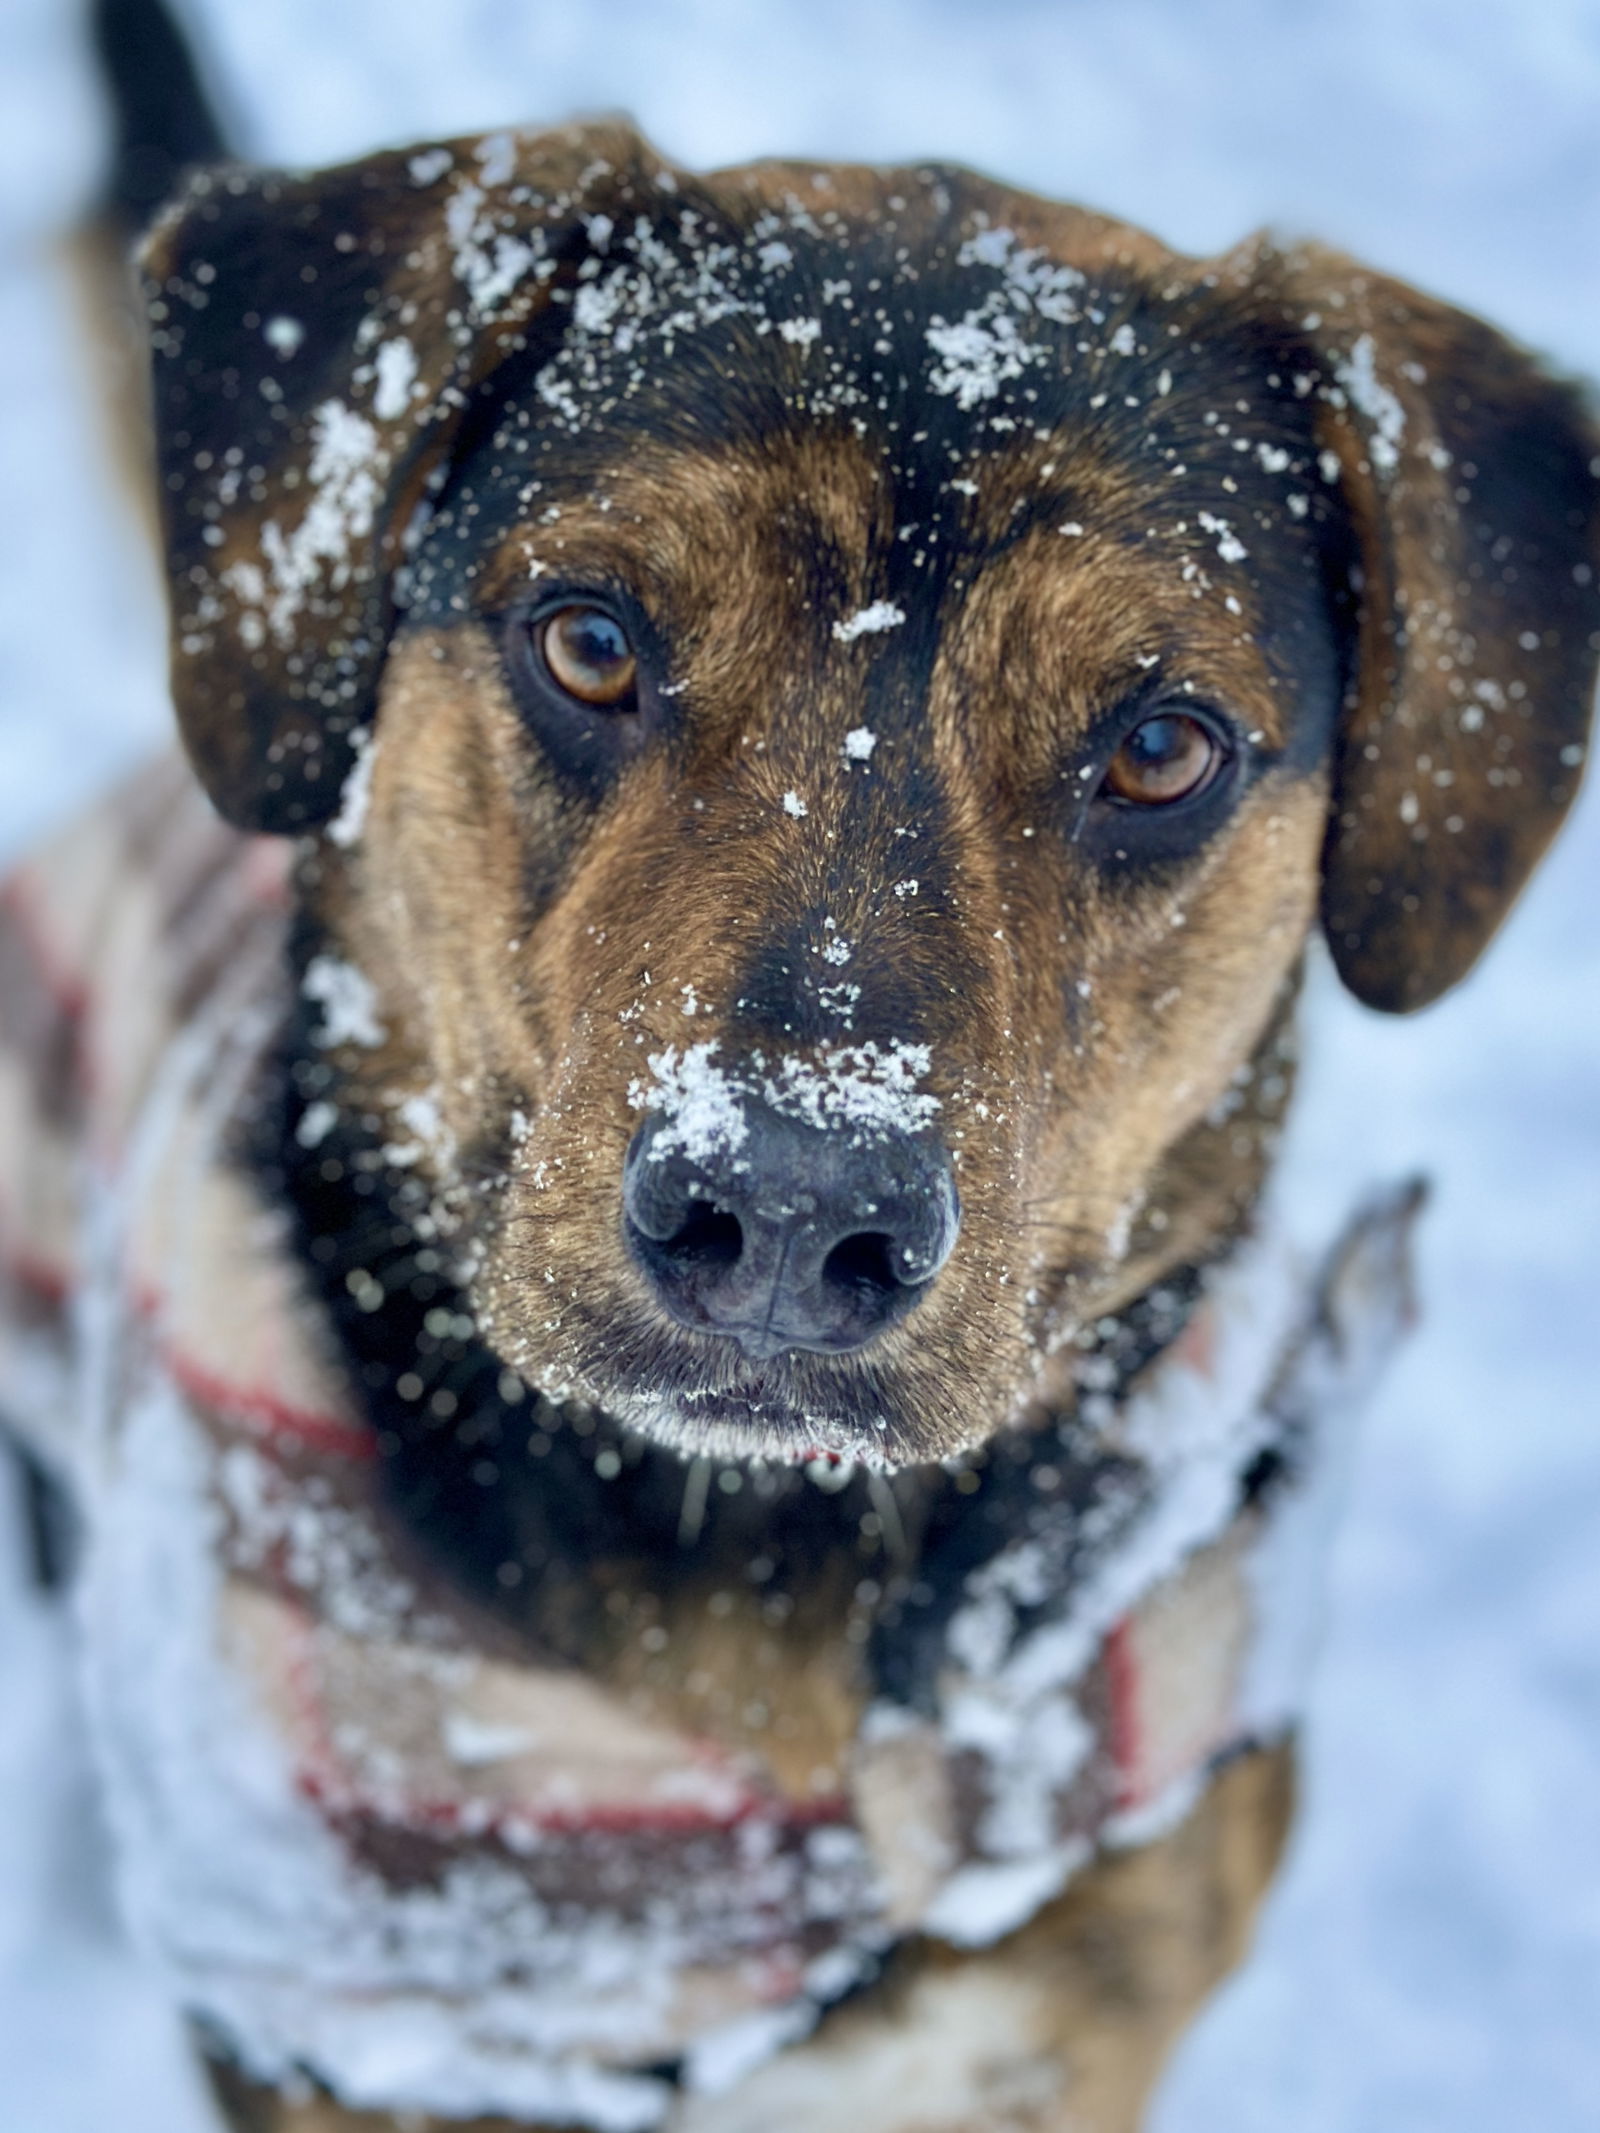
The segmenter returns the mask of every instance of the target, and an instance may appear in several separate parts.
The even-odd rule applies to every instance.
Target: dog
[[[189,762],[224,822],[291,855],[285,993],[228,1155],[268,1211],[377,1456],[375,1489],[397,1550],[484,1645],[611,1685],[794,1776],[848,1767],[870,1710],[928,1711],[984,1566],[1047,1497],[1068,1560],[1105,1526],[1127,1458],[1092,1403],[1124,1400],[1195,1336],[1213,1275],[1247,1251],[1293,1081],[1293,999],[1318,924],[1349,991],[1387,1013],[1422,1008],[1467,974],[1554,833],[1579,781],[1600,648],[1600,440],[1579,394],[1485,324],[1327,250],[1259,240],[1199,262],[1122,223],[953,169],[765,163],[698,177],[611,122],[428,144],[305,177],[222,165],[195,178],[143,247],[176,709]],[[1134,2127],[1169,2042],[1240,1953],[1288,1824],[1293,1750],[1285,1738],[1211,1738],[1182,1815],[1065,1869],[991,1935],[903,1931],[722,2102],[670,2102],[674,2127]],[[386,2096],[297,2090],[212,2036],[213,2078],[234,2124],[295,2132],[396,2123]],[[1254,1443],[1234,1482],[1239,1514],[1264,1515],[1286,1454]],[[540,2123],[644,2123],[588,2106],[573,2093]]]

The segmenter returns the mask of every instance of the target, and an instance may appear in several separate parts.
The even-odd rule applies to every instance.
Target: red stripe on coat
[[[1133,1618],[1125,1616],[1109,1630],[1102,1650],[1109,1698],[1108,1736],[1116,1783],[1116,1806],[1119,1811],[1141,1804],[1144,1796],[1142,1765],[1144,1746],[1140,1702],[1139,1666]]]

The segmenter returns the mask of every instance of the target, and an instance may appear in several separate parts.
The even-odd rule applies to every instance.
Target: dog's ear
[[[141,260],[151,327],[157,458],[170,581],[173,693],[184,740],[215,806],[235,824],[291,833],[331,817],[353,760],[352,731],[368,721],[392,611],[395,572],[477,389],[526,338],[577,268],[597,216],[615,217],[674,188],[674,175],[625,124],[600,124],[534,134],[502,134],[374,157],[311,177],[225,168],[202,174],[152,231]]]
[[[1309,341],[1319,408],[1322,478],[1342,485],[1359,560],[1356,659],[1335,756],[1322,903],[1323,928],[1344,983],[1369,1006],[1400,1013],[1427,1005],[1465,975],[1488,942],[1561,821],[1579,782],[1600,654],[1600,437],[1578,393],[1485,323],[1326,251],[1257,255],[1251,271],[1274,284],[1284,326]]]

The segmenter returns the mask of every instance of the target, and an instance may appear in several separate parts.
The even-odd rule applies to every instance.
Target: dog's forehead
[[[1102,218],[1031,202],[1040,230],[1000,218],[1015,197],[963,174],[920,173],[897,192],[894,175],[860,174],[849,205],[820,205],[788,190],[777,200],[716,184],[663,196],[651,210],[582,216],[582,254],[552,291],[549,312],[524,361],[507,366],[497,387],[506,413],[495,443],[502,457],[583,466],[586,440],[669,439],[700,452],[827,433],[889,454],[900,485],[958,492],[966,459],[1008,459],[1072,421],[1081,443],[1124,449],[1134,412],[1171,393],[1177,351],[1189,402],[1202,390],[1224,397],[1248,368],[1220,325],[1213,282],[1136,231],[1115,245]]]
[[[1099,600],[1103,661],[1132,674],[1177,634],[1232,646],[1269,605],[1279,617],[1311,605],[1310,540],[1323,516],[1303,381],[1263,343],[1238,295],[1136,231],[952,173],[784,171],[665,193],[648,211],[588,215],[581,259],[555,296],[546,328],[498,380],[495,410],[459,468],[417,572],[419,605],[507,607],[549,578],[603,586],[619,572],[660,603],[669,624],[738,614],[750,650],[805,611],[841,632],[949,614],[981,582],[991,614],[1085,597],[1066,544],[1080,539],[1120,598]],[[1257,645],[1270,668],[1277,632],[1265,630]]]

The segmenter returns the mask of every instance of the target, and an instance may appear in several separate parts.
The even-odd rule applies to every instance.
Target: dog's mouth
[[[895,1383],[896,1372],[803,1347],[770,1345],[770,1352],[756,1355],[730,1339],[686,1338],[675,1328],[610,1340],[600,1330],[577,1380],[583,1395],[621,1428],[685,1457],[740,1461],[754,1457],[797,1466],[822,1458],[882,1466],[910,1463],[926,1431],[926,1417]]]
[[[887,1468],[903,1463],[886,1456],[880,1439],[849,1418],[800,1409],[767,1392],[731,1393],[718,1390],[681,1396],[669,1405],[653,1394],[622,1404],[625,1413],[609,1418],[684,1459],[704,1458],[735,1465],[751,1459],[792,1466],[811,1466],[819,1462]]]

